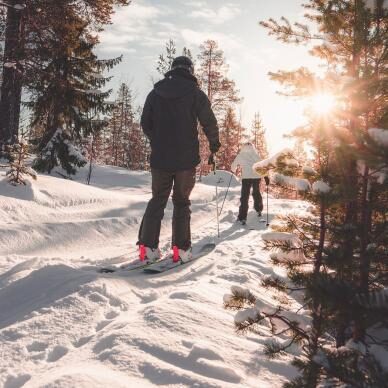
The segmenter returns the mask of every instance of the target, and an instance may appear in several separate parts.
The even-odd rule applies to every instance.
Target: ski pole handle
[[[267,176],[264,177],[265,183],[267,186],[270,184],[269,177]]]
[[[208,161],[208,165],[212,165],[212,168],[215,173],[216,169],[216,165],[215,154],[212,153],[209,157]]]

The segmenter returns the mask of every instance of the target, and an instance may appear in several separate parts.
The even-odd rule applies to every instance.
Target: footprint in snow
[[[153,290],[149,290],[151,291],[144,291],[141,293],[140,293],[133,291],[134,294],[140,299],[140,303],[145,304],[151,303],[152,302],[158,299],[159,295],[158,293]]]
[[[91,335],[89,336],[81,337],[79,340],[74,343],[73,344],[74,347],[79,348],[83,346],[89,342],[93,337],[93,335]]]
[[[190,352],[188,356],[188,359],[190,359],[194,361],[200,359],[200,358],[204,359],[213,360],[223,360],[222,356],[221,356],[217,353],[205,345],[199,344],[193,344],[193,345]]]
[[[138,340],[137,343],[140,349],[158,358],[166,363],[171,364],[176,368],[176,367],[208,377],[215,379],[232,383],[238,383],[241,381],[241,377],[232,369],[226,366],[223,359],[219,354],[212,350],[207,346],[195,344],[192,347],[187,357],[173,350],[162,348],[157,345]],[[188,340],[185,345],[189,345]]]
[[[49,362],[56,362],[68,353],[68,348],[64,347],[65,346],[57,345],[59,346],[55,346],[48,355],[47,360]]]
[[[23,386],[27,381],[31,379],[31,375],[27,374],[23,374],[15,376],[11,375],[8,376],[6,382],[5,380],[4,388],[19,388]]]
[[[104,337],[97,342],[93,348],[94,353],[97,354],[101,353],[102,352],[107,349],[111,349],[114,347],[116,338],[117,338],[117,335],[112,334]]]
[[[6,341],[14,342],[21,338],[25,337],[25,334],[20,332],[18,332],[15,330],[4,330],[2,333],[2,335]]]
[[[100,331],[112,322],[119,314],[119,313],[113,310],[112,310],[107,313],[106,313],[105,317],[106,319],[98,323],[95,328],[96,332],[98,332]]]
[[[111,323],[111,320],[106,320],[99,322],[96,326],[95,330],[97,331],[95,332],[98,332],[105,328],[105,327]]]
[[[109,311],[105,316],[106,319],[111,319],[109,320],[116,318],[119,314],[119,313],[113,310],[111,311]]]
[[[30,344],[26,346],[28,352],[41,352],[47,349],[48,345],[49,344],[37,341],[35,341]]]

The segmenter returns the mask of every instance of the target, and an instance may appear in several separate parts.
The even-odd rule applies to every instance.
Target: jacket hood
[[[188,94],[193,92],[194,89],[196,89],[198,84],[197,79],[186,70],[182,69],[175,69],[166,73],[164,79],[158,82],[154,85],[154,89],[157,94],[164,98],[173,99],[180,98]]]

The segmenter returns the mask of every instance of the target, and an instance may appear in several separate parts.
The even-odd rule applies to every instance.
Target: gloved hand
[[[208,159],[208,165],[214,165],[215,161],[214,160],[214,155],[215,154],[211,153]]]
[[[221,146],[221,143],[219,141],[215,143],[211,143],[210,146],[210,150],[212,154],[218,153],[217,152]]]
[[[267,186],[271,183],[270,182],[269,177],[267,176],[264,177],[265,183]]]

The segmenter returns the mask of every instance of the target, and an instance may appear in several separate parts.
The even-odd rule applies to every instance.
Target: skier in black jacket
[[[165,78],[154,85],[154,89],[149,94],[146,99],[141,119],[141,125],[144,132],[150,141],[151,149],[152,197],[147,206],[139,232],[138,244],[140,248],[139,260],[156,261],[160,258],[160,252],[158,248],[161,223],[166,205],[172,189],[173,191],[172,199],[174,204],[172,227],[172,243],[174,254],[174,260],[188,261],[192,258],[191,247],[190,216],[190,195],[195,183],[196,167],[200,162],[198,132],[198,120],[201,125],[208,140],[211,153],[215,154],[220,147],[218,126],[208,98],[204,92],[199,88],[197,80],[193,74],[194,70],[192,61],[186,57],[182,56],[174,59],[170,71],[165,74]]]

